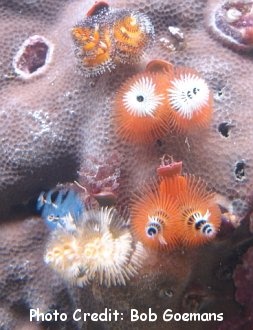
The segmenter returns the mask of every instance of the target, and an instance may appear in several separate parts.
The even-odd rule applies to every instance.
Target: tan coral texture
[[[213,38],[205,23],[207,0],[127,0],[113,0],[108,4],[114,8],[124,8],[138,10],[149,16],[154,25],[156,33],[154,45],[146,52],[139,65],[120,65],[113,71],[95,78],[86,79],[75,54],[75,46],[70,33],[72,27],[83,18],[95,2],[90,0],[10,0],[1,0],[0,5],[0,138],[0,216],[1,220],[0,237],[0,330],[28,329],[29,308],[39,308],[44,312],[57,309],[71,313],[75,307],[88,311],[98,311],[106,307],[116,308],[120,305],[125,314],[131,308],[137,308],[141,311],[153,306],[160,312],[169,307],[178,311],[210,311],[235,313],[239,311],[238,305],[233,301],[233,287],[230,262],[238,258],[239,240],[247,245],[249,240],[247,230],[236,232],[232,238],[192,251],[177,251],[171,255],[150,255],[150,264],[145,265],[142,275],[123,288],[107,289],[94,285],[89,288],[71,288],[43,263],[43,255],[48,235],[42,219],[24,215],[23,212],[31,212],[29,205],[35,201],[41,191],[52,188],[58,183],[70,182],[78,178],[78,170],[84,176],[89,163],[94,168],[103,161],[110,164],[109,155],[116,154],[112,172],[119,173],[116,208],[125,208],[137,186],[155,174],[161,158],[165,153],[173,156],[176,161],[183,161],[183,170],[202,177],[226,202],[226,208],[241,217],[249,210],[253,179],[253,154],[252,149],[253,129],[252,103],[253,68],[251,55],[238,53],[224,46]],[[126,78],[143,70],[149,61],[158,58],[169,61],[176,65],[195,68],[207,82],[214,94],[214,116],[209,128],[192,135],[170,135],[148,146],[127,144],[115,135],[115,128],[112,121],[112,106],[116,91]],[[25,40],[34,35],[43,36],[53,47],[52,59],[41,74],[24,80],[14,71],[13,60]],[[160,326],[144,323],[99,324],[99,329],[158,329],[190,329],[188,324],[160,322]],[[38,323],[34,327],[45,329],[96,329],[97,324],[70,321],[64,324]],[[178,50],[170,52],[164,40],[172,38],[168,26],[179,27],[185,39]],[[205,322],[205,324],[194,323],[194,329],[217,329],[216,324]],[[220,123],[227,123],[228,134],[219,131]]]

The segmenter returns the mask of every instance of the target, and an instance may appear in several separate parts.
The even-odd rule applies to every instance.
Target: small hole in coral
[[[22,316],[23,317],[28,315],[30,310],[28,302],[25,299],[21,298],[18,301],[14,302],[13,306],[12,304],[12,311],[13,311],[15,316],[18,317]]]
[[[174,296],[174,292],[170,289],[168,288],[164,289],[166,288],[162,289],[159,291],[159,297],[162,298],[172,298]]]
[[[90,83],[89,81],[89,86],[93,88],[97,85],[96,84],[95,81],[91,81]]]
[[[217,94],[220,98],[223,94],[222,89],[218,89]]]
[[[169,298],[172,298],[174,294],[172,290],[168,289],[164,291],[164,295]]]
[[[238,161],[235,165],[235,169],[234,171],[236,179],[236,180],[241,181],[243,181],[245,178],[245,167],[246,165],[244,160],[240,160],[242,161]]]
[[[229,123],[227,122],[222,122],[218,127],[218,130],[222,136],[227,137],[225,138],[229,137],[230,130],[234,126]]]
[[[237,199],[232,200],[230,207],[231,207],[232,213],[241,218],[245,217],[246,214],[249,210],[249,203],[247,201],[240,198],[235,198]]]
[[[162,141],[158,139],[156,142],[159,148],[160,147],[164,144],[163,143]]]
[[[52,52],[53,48],[50,42],[42,36],[35,35],[30,37],[23,43],[15,57],[14,56],[13,64],[15,72],[23,78],[28,78],[38,74],[42,72],[42,70],[51,59]]]
[[[25,51],[19,61],[18,66],[22,69],[26,70],[30,73],[31,73],[35,72],[38,68],[42,67],[45,63],[46,57],[48,51],[48,47],[45,43],[41,42],[38,41],[38,42],[32,45],[26,47]]]

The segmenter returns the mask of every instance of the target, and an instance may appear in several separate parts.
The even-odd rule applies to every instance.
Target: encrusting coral
[[[147,15],[154,26],[155,34],[154,45],[145,51],[139,64],[121,63],[112,73],[108,72],[98,77],[87,79],[75,56],[76,46],[71,35],[71,29],[84,18],[95,2],[90,1],[14,0],[0,3],[1,41],[0,152],[1,157],[0,168],[1,261],[0,274],[1,297],[0,310],[0,326],[4,329],[19,329],[27,324],[29,317],[29,308],[39,308],[44,312],[56,309],[67,311],[71,314],[74,308],[97,312],[102,311],[106,305],[116,309],[119,305],[126,314],[131,307],[137,307],[140,313],[152,308],[159,313],[169,307],[175,311],[223,312],[227,320],[231,314],[240,317],[240,307],[235,300],[232,274],[241,254],[253,243],[245,221],[237,229],[229,228],[229,236],[222,228],[215,241],[206,246],[190,249],[185,248],[170,252],[152,251],[139,274],[124,287],[105,288],[95,284],[82,288],[68,287],[43,261],[43,251],[49,233],[40,218],[32,218],[25,214],[27,201],[36,199],[40,192],[50,190],[58,183],[78,181],[101,202],[114,201],[118,209],[127,207],[133,191],[147,179],[153,176],[159,165],[159,159],[169,152],[177,161],[183,161],[184,171],[203,178],[217,193],[224,209],[233,217],[243,218],[251,206],[253,157],[251,145],[253,117],[248,115],[253,103],[251,88],[253,81],[252,57],[249,53],[242,54],[225,46],[226,42],[222,38],[217,41],[208,23],[216,8],[211,1],[194,0],[148,1],[144,2],[128,1],[127,8]],[[146,146],[129,144],[116,135],[112,112],[113,100],[118,89],[128,78],[144,70],[147,64],[154,59],[166,60],[176,66],[186,66],[198,71],[209,87],[214,97],[213,116],[209,128],[190,134],[169,134]],[[70,320],[68,324],[39,324],[51,328],[81,329],[87,325]],[[114,0],[109,4],[112,9],[127,9],[124,0]],[[28,73],[24,79],[15,65],[18,58],[22,58],[22,65],[17,66]],[[126,318],[122,325],[129,328],[136,326]],[[171,323],[176,329],[187,328],[185,324]],[[217,324],[205,322],[205,328],[215,329]],[[161,329],[169,328],[166,322],[158,322]],[[24,47],[26,40],[33,42],[30,48]],[[139,322],[138,328],[146,328],[148,324]],[[195,329],[203,329],[203,323],[197,323]],[[107,329],[113,324],[98,324]],[[25,52],[23,57],[20,50],[22,46]],[[16,220],[5,219],[14,215]],[[113,328],[122,326],[114,323]]]
[[[115,136],[111,120],[111,103],[118,88],[129,75],[139,72],[138,66],[127,66],[97,79],[85,79],[81,70],[77,65],[75,57],[75,48],[70,31],[77,22],[81,20],[92,6],[93,2],[74,1],[60,6],[58,2],[53,4],[48,1],[42,11],[37,10],[39,3],[30,4],[19,18],[12,22],[12,17],[21,4],[1,5],[1,38],[3,46],[1,50],[2,65],[1,103],[1,171],[2,175],[0,183],[1,211],[9,211],[12,207],[30,198],[43,189],[50,188],[59,182],[70,181],[76,178],[76,171],[81,163],[85,167],[85,162],[116,149],[121,156],[118,165],[126,179],[121,179],[120,204],[129,197],[128,193],[134,185],[149,176],[159,157],[169,151],[177,159],[183,160],[188,171],[197,175],[212,183],[214,188],[228,199],[228,208],[242,216],[247,206],[247,199],[251,192],[252,177],[251,164],[252,160],[249,145],[246,141],[251,140],[251,118],[246,114],[252,103],[251,96],[248,92],[252,83],[251,61],[248,55],[240,55],[224,47],[210,36],[203,24],[206,5],[203,1],[189,2],[186,9],[183,4],[172,1],[169,6],[152,1],[145,8],[140,4],[128,3],[134,10],[145,11],[154,25],[156,33],[155,43],[147,52],[142,61],[144,65],[151,59],[160,58],[169,61],[178,66],[183,65],[196,69],[207,82],[213,93],[215,101],[213,118],[210,128],[201,134],[201,141],[197,135],[169,136],[148,148],[129,147]],[[42,74],[24,82],[14,70],[13,59],[25,40],[34,34],[47,39],[54,47],[51,60]],[[182,30],[186,42],[185,48],[179,51],[171,52],[158,41],[162,38],[167,38],[169,26],[176,26]],[[114,8],[124,8],[123,1],[109,4]],[[136,172],[136,166],[142,167],[141,174]],[[17,21],[19,26],[19,33],[15,32]],[[247,131],[247,140],[242,133]],[[97,127],[93,131],[88,127]]]

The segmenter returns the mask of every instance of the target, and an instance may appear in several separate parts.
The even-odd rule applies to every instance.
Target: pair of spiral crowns
[[[139,240],[147,247],[155,249],[171,249],[182,246],[197,246],[208,242],[214,238],[218,232],[221,222],[221,211],[214,198],[214,193],[208,190],[205,182],[190,175],[181,176],[180,167],[176,169],[177,174],[171,173],[175,170],[172,166],[167,173],[163,173],[159,180],[154,182],[153,184],[145,185],[134,198],[132,202],[131,213],[131,225],[132,231],[137,240]]]
[[[144,72],[134,75],[124,82],[117,92],[114,101],[114,117],[116,129],[118,134],[122,139],[132,143],[150,143],[167,135],[172,131],[185,133],[189,133],[197,129],[207,127],[211,120],[213,109],[213,101],[212,94],[206,82],[194,69],[183,67],[175,67],[171,64],[162,60],[153,60],[147,66]]]
[[[145,251],[141,242],[135,241],[129,227],[129,225],[118,213],[115,208],[86,209],[79,195],[74,190],[64,189],[55,189],[46,193],[41,193],[37,202],[37,208],[51,232],[44,257],[46,263],[66,280],[74,285],[80,286],[87,285],[94,281],[107,287],[119,285],[125,285],[127,280],[129,280],[137,274],[145,257]]]
[[[102,74],[115,68],[118,63],[126,63],[131,64],[139,62],[144,51],[150,44],[154,38],[154,28],[150,20],[146,15],[134,10],[118,9],[112,9],[104,2],[98,2],[88,12],[85,19],[78,23],[72,30],[72,36],[77,45],[77,54],[81,61],[84,72],[87,78]]]

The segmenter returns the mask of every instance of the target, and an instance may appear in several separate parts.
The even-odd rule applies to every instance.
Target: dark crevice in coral
[[[36,71],[43,66],[44,66],[46,61],[47,55],[49,48],[47,44],[42,42],[43,41],[38,41],[33,44],[27,46],[24,50],[24,51],[17,64],[17,67],[21,70],[30,74]]]
[[[246,165],[244,160],[240,160],[242,161],[238,161],[235,165],[235,169],[234,171],[236,179],[236,180],[241,181],[243,181],[245,178],[245,167]]]
[[[21,299],[17,301],[12,305],[12,309],[15,314],[20,315],[23,317],[25,316],[29,317],[29,313],[30,307],[25,300],[21,298]]]
[[[163,144],[163,140],[162,142],[159,138],[156,142],[158,147],[161,147]]]
[[[30,183],[25,178],[20,180],[20,188],[19,190],[9,187],[9,193],[0,192],[0,223],[9,221],[13,218],[20,217],[27,215],[36,214],[35,209],[35,205],[38,197],[41,191],[47,191],[58,184],[66,182],[72,182],[77,179],[77,171],[80,166],[79,160],[74,157],[73,155],[66,155],[58,159],[53,159],[46,165],[36,169],[34,171],[30,176]],[[18,203],[20,195],[24,196],[23,199],[28,202]],[[54,178],[54,182],[52,182],[52,172],[49,168],[54,168],[55,173]],[[36,182],[36,189],[32,188],[32,183]]]
[[[241,262],[241,259],[245,252],[252,246],[253,246],[253,238],[251,237],[240,242],[232,249],[231,249],[230,253],[225,254],[223,258],[221,259],[219,267],[216,269],[215,274],[218,279],[218,280],[225,281],[230,281],[233,279],[233,275],[235,267]]]
[[[163,290],[162,288],[159,292],[159,298],[167,298],[165,299],[173,298],[174,294],[173,290],[172,290],[169,288],[166,289],[165,287]]]
[[[227,122],[223,122],[218,126],[218,130],[222,136],[227,137],[225,138],[229,137],[231,128],[234,126]]]
[[[219,90],[218,88],[217,94],[220,98],[223,94],[221,87]]]

